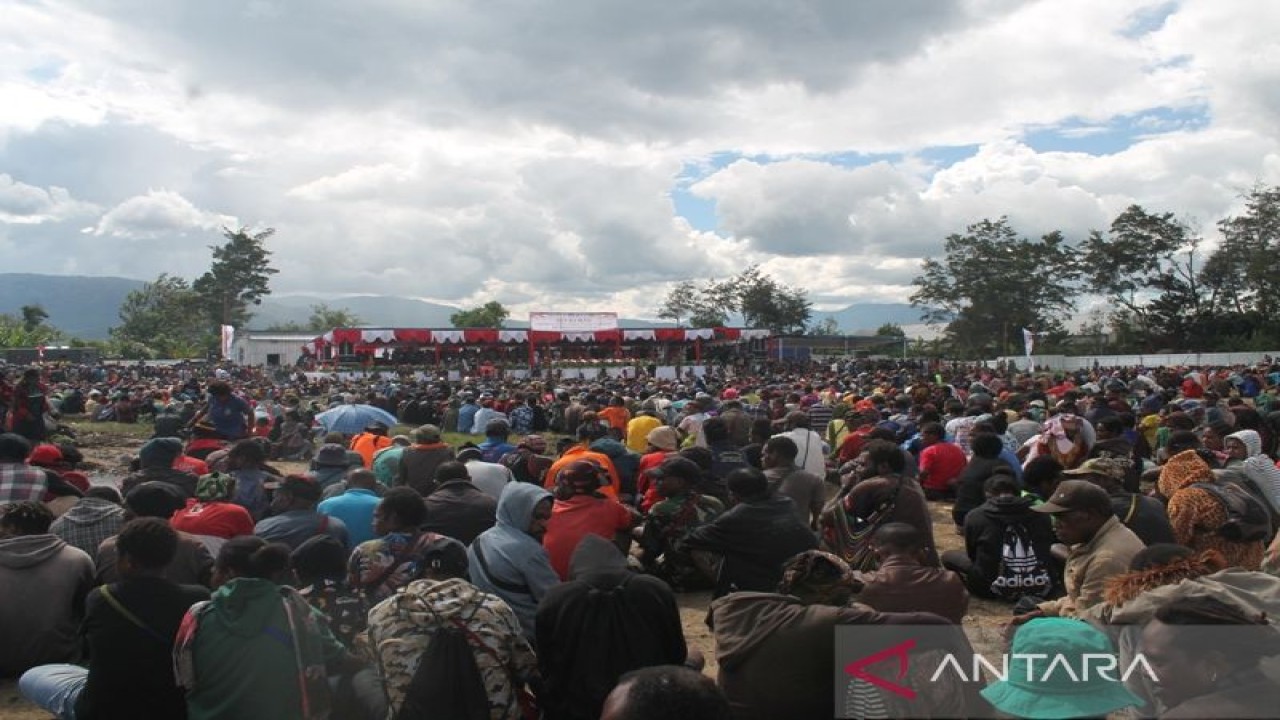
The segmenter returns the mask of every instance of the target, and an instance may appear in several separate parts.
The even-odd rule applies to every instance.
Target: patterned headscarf
[[[836,555],[818,550],[809,550],[792,557],[783,568],[783,578],[778,588],[779,593],[802,596],[812,604],[843,604],[843,599],[852,591],[854,583],[854,573],[848,564]]]
[[[1171,498],[1175,492],[1197,482],[1207,482],[1212,483],[1214,479],[1212,469],[1194,449],[1180,452],[1169,459],[1161,470],[1157,486],[1160,493],[1167,498]]]
[[[199,477],[196,487],[196,496],[199,501],[206,502],[228,500],[230,495],[230,485],[235,478],[227,474],[216,472]]]

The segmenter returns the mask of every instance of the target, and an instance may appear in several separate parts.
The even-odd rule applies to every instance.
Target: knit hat
[[[1008,716],[1035,719],[1102,717],[1113,711],[1130,706],[1143,707],[1144,701],[1128,690],[1121,681],[1096,671],[1081,672],[1089,656],[1115,655],[1115,651],[1107,635],[1090,624],[1076,619],[1052,617],[1034,619],[1019,627],[1012,642],[1010,653],[1012,658],[1006,680],[998,681],[981,690],[981,695],[997,709]],[[1027,667],[1033,657],[1039,659],[1033,666]],[[1065,662],[1054,662],[1049,659],[1062,658]]]
[[[173,437],[162,437],[152,439],[143,445],[138,452],[141,467],[170,467],[182,453],[183,447],[181,440]]]
[[[1225,439],[1234,439],[1242,443],[1247,451],[1247,456],[1251,457],[1262,453],[1262,445],[1260,435],[1254,430],[1246,429],[1227,435]],[[33,460],[32,464],[35,464]]]
[[[660,426],[650,431],[646,437],[646,441],[651,445],[667,452],[672,452],[676,450],[678,445],[678,437],[675,429],[667,426]]]
[[[1161,470],[1157,485],[1158,490],[1164,497],[1169,498],[1177,491],[1197,482],[1213,482],[1214,478],[1212,470],[1195,449],[1189,449],[1176,454],[1168,460]]]
[[[214,472],[200,477],[196,486],[196,499],[205,502],[225,500],[229,498],[231,484],[235,478],[225,473]]]

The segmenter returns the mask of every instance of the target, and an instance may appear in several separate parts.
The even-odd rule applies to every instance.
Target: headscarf
[[[1213,471],[1195,449],[1190,449],[1178,453],[1169,459],[1161,470],[1157,486],[1160,493],[1166,498],[1171,498],[1174,493],[1195,483],[1205,482],[1212,483],[1214,479]]]
[[[1247,455],[1242,464],[1243,473],[1263,492],[1267,494],[1267,498],[1273,509],[1280,509],[1280,470],[1270,458],[1263,454],[1261,437],[1256,431],[1246,429],[1228,435],[1226,439],[1235,439],[1245,446]]]

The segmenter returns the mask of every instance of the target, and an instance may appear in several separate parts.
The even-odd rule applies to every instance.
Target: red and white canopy
[[[332,345],[459,345],[525,343],[593,342],[597,343],[649,341],[664,342],[683,342],[720,340],[750,340],[767,338],[770,334],[769,330],[722,327],[689,329],[681,328],[608,329],[590,331],[568,332],[497,329],[490,328],[456,329],[401,328],[336,328],[314,339],[310,345],[317,349]]]

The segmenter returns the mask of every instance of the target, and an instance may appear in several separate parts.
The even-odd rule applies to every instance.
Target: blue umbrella
[[[369,425],[376,422],[381,422],[389,428],[398,422],[395,416],[388,412],[377,407],[365,404],[345,404],[318,414],[315,419],[324,427],[327,432],[340,432],[346,434],[356,434],[361,432]]]

